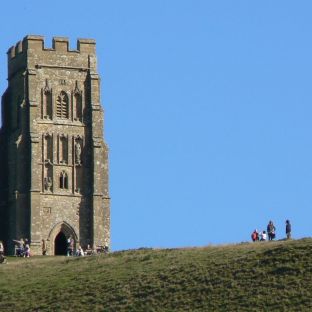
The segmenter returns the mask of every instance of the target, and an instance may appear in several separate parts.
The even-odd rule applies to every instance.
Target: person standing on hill
[[[291,225],[289,220],[286,220],[286,238],[289,239],[291,238]]]
[[[275,233],[276,228],[275,227],[272,221],[269,221],[269,223],[267,227],[268,236],[269,240],[270,241],[274,239],[276,234]]]
[[[24,257],[30,257],[31,253],[30,252],[30,246],[28,242],[25,244],[25,250]]]
[[[257,229],[253,231],[251,235],[252,241],[254,242],[259,240],[258,232]]]

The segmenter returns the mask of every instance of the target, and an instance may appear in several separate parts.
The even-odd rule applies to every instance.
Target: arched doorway
[[[62,231],[58,233],[59,234],[55,237],[54,248],[54,254],[57,255],[66,255],[67,253],[67,240],[65,235]]]
[[[75,248],[77,241],[78,243],[78,238],[76,234],[76,232],[72,226],[67,223],[68,222],[63,221],[56,224],[51,230],[48,236],[47,241],[50,242],[48,246],[48,254],[53,255],[66,255],[67,253],[67,239],[71,236],[74,240],[74,246]]]

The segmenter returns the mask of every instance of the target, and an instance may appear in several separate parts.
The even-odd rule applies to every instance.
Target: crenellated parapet
[[[44,37],[36,35],[28,35],[21,41],[20,41],[9,49],[7,53],[8,57],[8,74],[9,80],[16,72],[29,68],[56,67],[60,64],[63,68],[65,67],[74,68],[89,69],[92,71],[96,71],[96,52],[95,48],[96,44],[94,39],[78,39],[77,42],[76,49],[70,49],[69,39],[66,37],[53,37],[52,42],[52,48],[45,47]]]

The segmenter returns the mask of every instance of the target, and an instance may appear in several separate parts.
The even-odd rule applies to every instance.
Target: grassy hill
[[[8,258],[8,263],[0,266],[0,311],[250,311],[312,311],[312,239],[308,238],[299,240],[255,243],[199,248],[151,250],[146,249],[117,252],[106,255],[77,258],[56,257]]]

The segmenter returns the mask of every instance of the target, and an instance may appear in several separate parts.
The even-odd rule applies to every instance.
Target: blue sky
[[[311,1],[215,1],[201,0],[63,1],[58,0],[48,3],[37,0],[1,2],[0,81],[1,94],[5,90],[7,83],[6,50],[28,34],[45,35],[47,46],[51,46],[52,36],[70,37],[72,49],[76,47],[76,38],[93,38],[97,40],[98,70],[101,76],[102,104],[105,110],[105,138],[110,147],[110,182],[112,225],[112,250],[145,247],[171,247],[198,246],[246,241],[254,228],[263,229],[271,218],[276,224],[278,238],[284,238],[284,222],[288,217],[293,225],[293,237],[298,238],[311,236],[312,200],[312,35]]]

